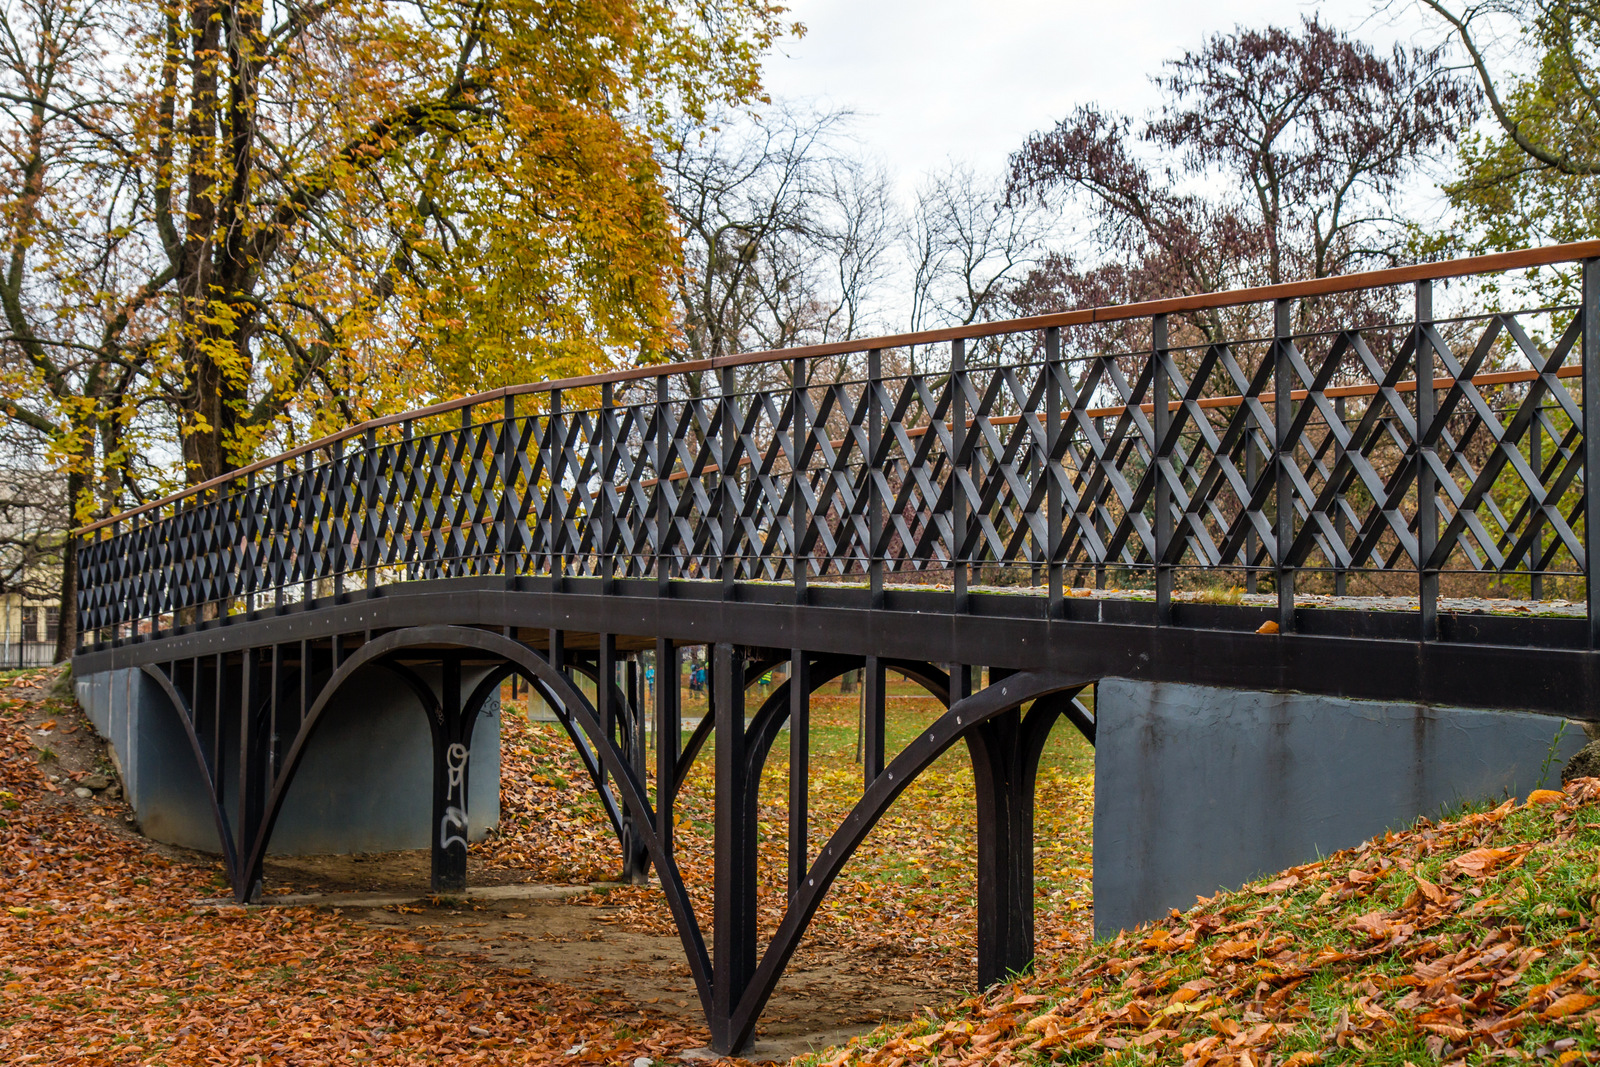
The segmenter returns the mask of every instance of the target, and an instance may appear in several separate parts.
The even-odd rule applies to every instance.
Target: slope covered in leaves
[[[121,827],[122,805],[92,806],[69,797],[72,781],[50,782],[40,762],[40,729],[74,717],[70,708],[43,698],[50,671],[0,678],[0,1063],[164,1064],[240,1064],[633,1063],[639,1056],[657,1059],[705,1044],[706,1034],[645,1009],[540,980],[442,957],[421,943],[308,908],[248,909],[199,905],[195,899],[216,892],[221,867],[174,861]]]
[[[1427,1064],[1539,1060],[1556,1063],[1600,1062],[1600,918],[1600,779],[1578,779],[1563,792],[1540,790],[1526,799],[1386,836],[1233,893],[1225,893],[1083,951],[1042,958],[1036,974],[905,1027],[879,1031],[822,1060],[831,1065],[1067,1063],[1183,1064],[1187,1067],[1304,1067],[1318,1063]]]

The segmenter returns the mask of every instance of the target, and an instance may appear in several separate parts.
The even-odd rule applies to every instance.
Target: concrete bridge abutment
[[[1094,917],[1097,938],[1191,906],[1200,897],[1355,845],[1379,833],[1477,801],[1494,801],[1558,784],[1563,763],[1587,742],[1582,725],[1549,715],[1377,701],[1110,678],[1097,685],[1094,850]]]
[[[324,712],[292,782],[271,836],[269,855],[297,855],[376,852],[429,848],[439,830],[434,807],[435,752],[427,714],[412,691],[392,673],[375,668],[360,672]],[[135,667],[98,672],[76,680],[77,699],[108,746],[143,834],[155,840],[207,852],[219,852],[218,832],[203,772],[169,696],[151,676]],[[470,774],[465,774],[467,837],[480,841],[499,822],[501,710],[497,693],[492,693],[477,717],[465,746]],[[223,715],[221,801],[230,821],[237,820],[238,717]],[[471,667],[462,671],[462,684],[469,692],[488,671]],[[416,671],[437,694],[440,688],[439,666]],[[319,690],[326,676],[312,679]]]

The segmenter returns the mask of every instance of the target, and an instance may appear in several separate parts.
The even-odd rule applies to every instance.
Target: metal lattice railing
[[[1591,436],[1585,434],[1586,371],[1600,372],[1596,323],[1599,241],[1576,245],[1286,286],[521,386],[372,422],[80,532],[79,633],[93,644],[405,582],[467,576],[791,582],[921,583],[950,589],[957,606],[975,584],[1035,584],[1056,603],[1075,585],[1115,583],[1152,589],[1159,606],[1188,584],[1221,582],[1274,588],[1286,624],[1298,591],[1411,590],[1427,622],[1443,575],[1474,575],[1582,590],[1590,531],[1583,485]],[[1570,301],[1516,310],[1490,310],[1520,269],[1574,263]],[[1439,278],[1468,277],[1447,314],[1434,315]]]

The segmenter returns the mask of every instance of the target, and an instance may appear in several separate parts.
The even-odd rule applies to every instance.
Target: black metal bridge
[[[138,667],[168,693],[204,772],[236,897],[255,895],[278,810],[329,701],[357,701],[363,671],[402,677],[428,712],[434,735],[433,878],[440,889],[464,883],[468,744],[475,716],[504,679],[518,674],[557,711],[613,820],[625,873],[641,881],[652,867],[671,907],[718,1050],[742,1047],[832,881],[885,809],[943,751],[966,744],[978,787],[979,980],[987,985],[1032,959],[1032,782],[1045,735],[1063,715],[1093,741],[1096,724],[1077,694],[1108,676],[1596,716],[1600,593],[1585,580],[1600,525],[1600,496],[1584,492],[1600,458],[1600,294],[1600,241],[1314,282],[514,387],[370,422],[81,531],[78,674]],[[864,769],[860,801],[818,850],[807,850],[808,696],[827,680],[864,670]],[[757,943],[755,785],[785,721],[790,749],[788,909],[770,943]],[[715,891],[710,925],[692,906],[674,862],[672,803],[688,766],[709,738],[715,751]],[[900,753],[884,750],[885,671],[911,677],[947,707]],[[686,646],[710,648],[712,714],[681,744],[677,669]],[[789,678],[757,705],[747,682],[782,663]],[[1523,280],[1537,266],[1543,293],[1567,280],[1557,302],[1530,307]],[[1526,600],[1510,610],[1455,610],[1463,596]],[[643,662],[655,664],[654,707],[640,698]],[[1405,596],[1408,610],[1373,610],[1368,595]],[[1544,598],[1578,602],[1566,617]]]

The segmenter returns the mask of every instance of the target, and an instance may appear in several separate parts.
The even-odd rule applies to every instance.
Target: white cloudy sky
[[[1397,40],[1436,44],[1443,35],[1417,12],[1411,0],[1332,0],[1320,4],[1283,0],[1098,0],[986,0],[790,0],[793,16],[809,27],[804,39],[787,41],[767,65],[767,85],[776,96],[809,99],[857,111],[856,133],[867,153],[879,157],[904,189],[915,185],[918,176],[949,158],[964,160],[981,170],[997,170],[1030,131],[1050,126],[1078,103],[1097,101],[1111,109],[1140,114],[1157,101],[1148,77],[1165,60],[1197,46],[1207,34],[1241,25],[1296,24],[1301,15],[1319,11],[1326,21],[1383,47]]]

